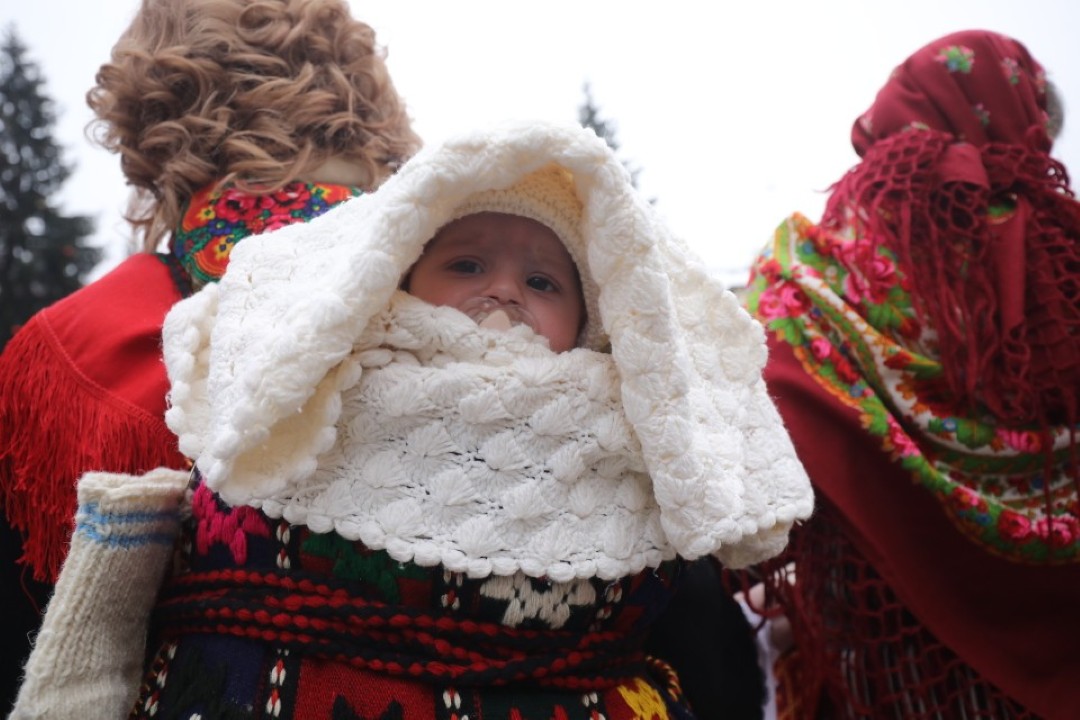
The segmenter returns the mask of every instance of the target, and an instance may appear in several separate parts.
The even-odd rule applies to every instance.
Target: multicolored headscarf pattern
[[[296,181],[277,190],[263,194],[249,193],[228,185],[220,187],[216,184],[208,186],[194,194],[184,211],[181,221],[170,242],[170,251],[191,277],[194,287],[217,281],[225,271],[233,246],[243,238],[314,218],[343,201],[362,194],[362,189],[350,186]]]
[[[748,293],[749,309],[779,338],[790,345],[803,366],[838,402],[856,411],[865,430],[879,441],[883,449],[941,501],[947,513],[964,532],[997,553],[1022,562],[1060,562],[1080,559],[1080,516],[1075,481],[1068,473],[1073,446],[1069,427],[1058,427],[1052,432],[1053,462],[1048,472],[1042,429],[1001,425],[985,414],[969,414],[955,407],[939,361],[933,355],[931,337],[913,309],[909,282],[899,271],[895,257],[885,249],[873,249],[872,275],[852,268],[851,257],[868,251],[867,246],[824,231],[798,214],[777,228],[774,244],[758,258]]]
[[[806,370],[841,403],[858,413],[864,428],[925,487],[941,500],[950,517],[969,535],[997,553],[1021,562],[1052,563],[1080,560],[1080,449],[1077,445],[1080,382],[1080,213],[1063,167],[1048,156],[1044,73],[1019,43],[994,33],[970,32],[952,35],[920,50],[900,66],[853,129],[853,144],[863,160],[835,185],[820,226],[798,215],[783,224],[754,267],[748,298],[750,309],[781,339],[790,344]]]

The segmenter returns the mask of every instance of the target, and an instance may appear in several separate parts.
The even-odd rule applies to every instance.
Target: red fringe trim
[[[162,419],[110,393],[81,375],[55,343],[48,328],[39,316],[32,319],[6,346],[0,358],[0,504],[10,524],[24,536],[23,553],[19,562],[32,568],[34,580],[54,583],[68,548],[76,509],[76,481],[85,472],[99,470],[140,474],[161,465],[181,469],[189,464],[177,449],[177,441]]]

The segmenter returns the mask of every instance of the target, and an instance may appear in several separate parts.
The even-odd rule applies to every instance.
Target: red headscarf
[[[937,334],[937,351],[955,396],[971,408],[985,407],[1003,422],[1077,423],[1080,383],[1080,214],[1062,165],[1050,157],[1046,81],[1043,70],[1020,42],[992,32],[967,31],[945,36],[918,50],[894,71],[872,105],[853,125],[852,142],[863,161],[835,185],[822,224],[832,229],[853,225],[860,236],[874,238],[896,253],[900,268],[912,284],[916,310]]]
[[[1076,425],[1080,392],[1080,216],[1063,167],[1048,156],[1043,71],[1020,43],[990,32],[963,32],[932,41],[897,68],[852,132],[861,162],[835,185],[821,225],[797,215],[783,223],[757,262],[746,304],[770,330],[770,354],[764,377],[815,488],[818,510],[763,576],[793,625],[800,678],[780,685],[780,700],[796,698],[798,717],[1075,717],[1080,693],[1071,679],[1080,675],[1075,628],[1080,592],[1080,443]],[[789,561],[797,568],[797,582],[786,581]]]
[[[852,143],[861,158],[875,144],[905,130],[919,128],[947,132],[955,140],[981,147],[989,143],[1023,144],[1044,153],[1050,150],[1051,142],[1047,132],[1046,80],[1044,71],[1022,44],[1006,36],[984,31],[964,31],[942,37],[917,51],[895,69],[887,83],[881,88],[873,105],[853,124]]]

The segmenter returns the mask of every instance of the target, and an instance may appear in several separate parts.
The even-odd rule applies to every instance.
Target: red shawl
[[[256,195],[212,184],[194,195],[173,235],[169,255],[139,254],[128,259],[109,274],[35,315],[0,353],[0,504],[10,524],[24,536],[23,559],[37,580],[54,582],[66,552],[76,506],[75,483],[84,472],[99,471],[139,474],[159,466],[189,467],[164,421],[168,383],[161,353],[161,327],[168,310],[195,285],[216,281],[225,271],[232,246],[245,237],[309,219],[362,192],[360,188],[322,183],[295,182],[275,191]]]
[[[1020,43],[995,33],[971,31],[936,39],[899,66],[853,129],[853,144],[863,160],[838,182],[819,226],[797,216],[781,226],[774,243],[756,262],[747,303],[770,330],[771,354],[765,377],[817,492],[819,511],[794,534],[788,553],[775,567],[794,561],[798,581],[771,583],[792,623],[804,678],[793,690],[805,716],[815,707],[830,717],[1025,717],[1072,718],[1080,706],[1080,646],[1076,633],[1080,591],[1080,485],[1077,437],[1080,396],[1080,213],[1063,167],[1049,156],[1044,72]]]
[[[998,419],[1014,422],[1077,423],[1080,395],[1080,208],[1072,197],[1065,168],[1050,156],[1045,72],[1019,42],[994,33],[970,31],[946,36],[918,51],[896,69],[871,106],[854,124],[851,141],[863,160],[834,186],[822,223],[829,230],[849,229],[892,250],[912,286],[918,314],[938,335],[936,351],[958,403],[988,408]],[[1008,214],[996,218],[990,209],[995,205],[1009,208]]]
[[[162,465],[180,469],[188,466],[164,420],[168,384],[160,348],[161,325],[167,312],[181,296],[167,266],[157,255],[139,254],[129,258],[109,274],[35,315],[6,346],[0,358],[0,503],[13,527],[25,535],[23,560],[33,568],[35,579],[53,582],[65,554],[74,516],[76,480],[86,471],[103,470],[138,474]]]

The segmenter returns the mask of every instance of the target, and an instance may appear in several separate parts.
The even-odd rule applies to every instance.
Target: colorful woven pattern
[[[460,573],[402,563],[331,534],[319,534],[269,518],[249,508],[228,508],[201,484],[195,492],[185,568],[166,588],[155,615],[158,648],[133,717],[201,717],[358,718],[463,718],[474,717],[597,719],[689,718],[675,675],[662,663],[645,657],[639,648],[644,632],[671,595],[679,566],[676,562],[610,583],[593,578],[561,583],[517,575],[470,578]]]
[[[181,221],[170,242],[170,253],[182,263],[196,288],[219,279],[224,272],[233,246],[243,238],[314,218],[337,204],[362,193],[360,188],[333,184],[293,182],[276,191],[260,195],[244,192],[229,186],[210,185],[196,193],[189,202]]]

